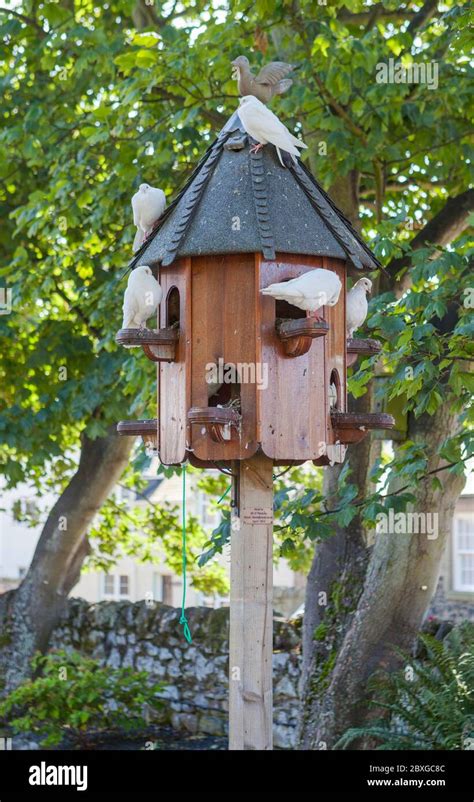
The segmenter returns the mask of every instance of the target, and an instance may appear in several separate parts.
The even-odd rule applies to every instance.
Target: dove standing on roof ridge
[[[148,265],[140,265],[131,272],[124,295],[123,308],[123,317],[122,328],[142,329],[146,328],[146,322],[150,317],[156,313],[157,308],[161,301],[163,296],[163,292],[160,285],[153,275],[151,269]]]
[[[238,90],[241,96],[253,95],[263,103],[267,103],[276,95],[282,94],[290,88],[293,82],[291,79],[286,79],[285,76],[294,69],[294,65],[283,62],[277,61],[266,64],[256,76],[251,72],[248,57],[241,55],[231,62],[233,67],[232,78],[237,80]]]
[[[296,164],[296,158],[299,154],[298,148],[307,148],[306,144],[292,134],[273,112],[268,109],[258,98],[251,95],[241,98],[238,113],[240,119],[246,132],[258,143],[251,148],[251,152],[257,152],[265,145],[269,143],[276,147],[280,163],[284,166],[280,152],[280,149],[290,154]]]
[[[365,321],[368,313],[368,308],[367,293],[370,293],[372,289],[372,281],[365,277],[358,280],[347,294],[346,307],[346,332],[348,338],[352,338],[355,330],[359,328]]]
[[[133,244],[133,252],[136,252],[150,235],[156,223],[162,215],[166,207],[166,198],[164,193],[161,189],[153,187],[146,183],[142,183],[139,187],[138,191],[134,194],[131,201],[133,214],[133,221],[137,228],[137,230]]]
[[[300,309],[306,311],[315,312],[324,306],[334,306],[338,301],[342,285],[338,276],[335,272],[321,268],[317,268],[307,272],[300,276],[285,282],[274,283],[260,290],[261,294],[270,296],[277,300],[283,300]]]

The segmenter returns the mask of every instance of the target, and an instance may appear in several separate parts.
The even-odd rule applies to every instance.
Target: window
[[[454,590],[460,592],[474,592],[474,521],[470,515],[461,515],[455,516],[454,525],[453,560],[454,574]]]
[[[167,575],[163,575],[162,580],[162,599],[164,604],[171,605],[173,604],[173,589],[172,576]]]
[[[134,503],[137,497],[136,491],[131,488],[126,487],[121,485],[117,485],[115,489],[116,498],[118,502],[129,502],[130,506]]]
[[[153,599],[158,602],[163,602],[163,578],[161,574],[154,572],[153,577]]]
[[[200,522],[203,527],[212,527],[217,526],[217,514],[209,505],[209,496],[203,491],[199,491],[197,498],[197,514]]]
[[[115,599],[128,598],[130,593],[129,580],[129,575],[124,575],[106,574],[103,578],[103,596],[109,599]]]

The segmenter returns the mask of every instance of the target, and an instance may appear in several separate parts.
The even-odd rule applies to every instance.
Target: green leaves
[[[382,357],[362,361],[349,377],[349,389],[354,397],[363,396],[375,371],[385,374],[380,403],[398,399],[408,415],[434,415],[446,398],[462,416],[458,458],[467,448],[473,384],[467,360],[472,359],[473,314],[463,300],[471,282],[469,242],[462,238],[447,248],[409,248],[414,236],[451,198],[466,188],[469,176],[469,88],[465,79],[468,42],[464,31],[467,6],[451,1],[419,31],[416,46],[406,24],[419,7],[410,2],[376,18],[362,5],[300,3],[300,16],[287,6],[283,27],[280,6],[260,0],[251,7],[239,0],[230,8],[196,4],[155,13],[178,13],[178,19],[162,19],[158,29],[135,30],[129,1],[112,0],[106,4],[76,3],[75,16],[56,2],[37,5],[36,27],[4,14],[0,21],[0,84],[5,103],[0,122],[1,285],[13,288],[14,313],[0,317],[0,465],[11,485],[29,477],[38,483],[59,457],[77,453],[81,430],[98,437],[111,421],[155,414],[155,367],[140,355],[119,350],[113,337],[121,322],[121,300],[126,280],[119,281],[129,259],[133,234],[129,199],[140,180],[151,181],[173,197],[238,101],[229,61],[240,52],[249,52],[254,67],[272,59],[286,58],[298,66],[291,92],[274,100],[274,109],[291,128],[299,121],[320,181],[329,189],[353,170],[360,191],[363,233],[383,261],[407,255],[413,287],[399,296],[387,292],[372,299],[365,330],[385,343]],[[380,493],[358,501],[344,477],[331,513],[323,507],[320,471],[294,470],[276,483],[276,546],[294,563],[307,558],[309,542],[330,537],[336,525],[355,526],[358,511],[371,520],[378,507]],[[443,79],[435,93],[424,84],[377,83],[376,65],[391,58],[436,60],[442,48]],[[163,516],[131,517],[158,541],[170,528],[169,550],[177,561],[179,526],[169,509]],[[196,531],[192,547],[195,557],[204,549],[202,562],[225,547],[231,531],[228,510],[212,537]],[[386,475],[402,470],[408,481],[421,480],[425,456],[411,450],[393,460]],[[269,30],[278,27],[280,51],[254,38],[262,19]],[[382,221],[376,222],[375,158],[383,173]],[[101,557],[115,552],[100,521],[96,533]],[[457,319],[453,333],[442,333],[441,319],[455,310]],[[142,549],[132,538],[130,521],[119,529],[130,549]],[[119,513],[105,510],[103,520],[112,526]],[[216,498],[224,491],[216,481],[208,489]],[[59,477],[63,483],[74,465],[71,459]],[[326,144],[326,156],[317,151],[321,140]],[[67,368],[67,379],[60,379],[59,369]],[[235,37],[235,19],[239,22],[238,43]]]
[[[163,691],[163,685],[151,682],[147,672],[124,668],[103,667],[95,660],[75,652],[56,650],[45,656],[37,653],[31,664],[36,678],[20,685],[0,702],[0,717],[16,732],[34,733],[41,736],[43,747],[54,747],[67,739],[80,748],[88,748],[100,732],[142,730],[147,723],[143,716],[144,705],[156,710],[164,705],[158,695]]]
[[[379,749],[391,749],[460,750],[468,748],[474,734],[474,685],[474,629],[471,623],[466,622],[451,631],[442,643],[434,635],[420,634],[420,643],[423,653],[415,659],[411,654],[398,653],[405,666],[392,673],[384,671],[371,676],[370,686],[375,695],[372,707],[388,711],[389,717],[383,720],[373,721],[366,727],[348,730],[338,742],[335,748],[347,748],[357,737],[375,738]]]

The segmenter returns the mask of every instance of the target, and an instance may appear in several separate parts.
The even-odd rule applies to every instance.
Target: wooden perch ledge
[[[284,346],[286,355],[293,357],[300,356],[308,352],[313,339],[326,335],[329,330],[328,324],[324,321],[309,317],[305,318],[289,319],[282,319],[276,322],[276,328],[277,334]]]
[[[342,444],[346,445],[360,442],[370,430],[385,429],[392,429],[395,425],[395,421],[393,417],[386,413],[363,413],[365,414],[353,413],[331,412],[331,421],[336,439]]]
[[[180,334],[179,329],[175,327],[170,327],[157,330],[144,329],[123,329],[119,330],[116,336],[116,342],[121,345],[131,347],[135,346],[140,346],[146,355],[151,361],[158,362],[171,362],[175,360],[176,344],[178,342]]]
[[[201,426],[208,430],[211,437],[215,442],[223,443],[229,441],[239,433],[241,420],[241,414],[236,410],[232,408],[220,407],[206,407],[202,408],[194,407],[188,410],[188,421],[192,424],[201,424]]]
[[[359,356],[371,356],[378,353],[382,350],[382,345],[378,340],[372,339],[357,339],[349,338],[346,342],[347,364],[348,367],[354,364],[357,360]]]
[[[127,420],[118,422],[117,427],[117,431],[120,436],[132,436],[134,437],[141,436],[145,445],[157,451],[158,422],[157,419],[147,419],[145,420]]]

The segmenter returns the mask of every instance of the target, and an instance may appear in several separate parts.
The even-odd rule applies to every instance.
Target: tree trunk
[[[89,550],[86,532],[89,526],[126,466],[133,441],[129,438],[118,437],[113,426],[106,437],[93,440],[82,436],[81,453],[78,469],[51,511],[44,526],[28,571],[19,587],[0,596],[0,676],[4,677],[6,690],[10,690],[28,677],[31,657],[36,650],[45,650],[52,630],[56,624],[65,605],[68,594],[79,578],[83,561]]]
[[[313,722],[318,716],[322,698],[329,683],[332,670],[346,630],[357,606],[363,588],[370,552],[359,515],[345,528],[337,527],[332,536],[317,546],[306,586],[305,611],[303,622],[303,657],[302,690],[303,708],[300,723],[300,739],[302,748],[325,748],[312,743]],[[380,441],[373,441],[369,436],[359,444],[349,448],[347,459],[352,473],[350,481],[358,486],[358,496],[363,497],[368,491],[368,475],[370,467],[380,449]],[[330,510],[335,505],[339,478],[343,465],[324,468],[323,492]],[[370,411],[372,395],[369,391],[352,404],[353,411],[362,413]]]
[[[328,616],[328,645],[333,650],[325,665],[321,666],[321,655],[325,642],[315,644],[308,625],[305,629],[304,649],[309,652],[304,676],[303,719],[301,742],[303,748],[332,748],[337,740],[348,728],[359,726],[370,717],[366,685],[369,677],[379,668],[393,669],[399,661],[392,647],[409,650],[412,646],[437,584],[440,562],[450,532],[455,505],[464,484],[464,477],[445,472],[442,490],[433,487],[429,478],[417,483],[412,492],[417,497],[411,511],[438,514],[438,536],[432,540],[425,534],[378,534],[372,551],[365,583],[354,614],[333,620],[330,606],[323,615]],[[450,413],[446,404],[432,417],[425,415],[410,421],[408,437],[415,442],[428,442],[431,456],[427,470],[433,470],[444,464],[436,453],[442,442],[458,430],[458,418]],[[357,544],[338,546],[343,567],[342,577],[359,584],[361,572],[358,568]],[[318,588],[308,589],[306,615],[314,619],[314,595]],[[312,572],[318,583],[323,573],[320,557],[316,554]],[[330,629],[336,622],[342,629],[342,634],[338,639]],[[388,492],[398,489],[396,478]],[[354,538],[350,531],[346,537],[349,544]],[[334,651],[330,638],[339,642]]]

